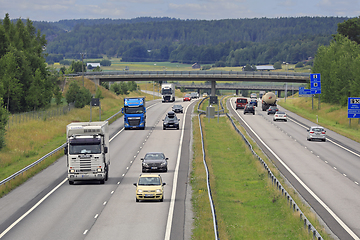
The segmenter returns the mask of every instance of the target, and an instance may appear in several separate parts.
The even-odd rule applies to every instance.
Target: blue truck
[[[130,129],[138,128],[143,130],[145,129],[146,121],[146,112],[145,101],[145,97],[135,97],[131,98],[124,98],[124,107],[122,108],[122,112],[124,115],[124,126],[125,130]]]

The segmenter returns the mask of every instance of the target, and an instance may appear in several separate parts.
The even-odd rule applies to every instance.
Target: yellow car
[[[138,183],[134,183],[134,186],[136,186],[136,202],[138,202],[141,200],[158,200],[163,203],[164,197],[164,186],[167,183],[163,183],[160,175],[148,174],[141,174],[137,182]]]

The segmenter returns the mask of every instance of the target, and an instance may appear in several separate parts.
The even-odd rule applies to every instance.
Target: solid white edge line
[[[44,201],[54,192],[69,179],[67,178],[66,178],[53,189],[48,193],[40,200],[31,208],[24,214],[14,222],[5,230],[0,234],[0,238],[1,238],[8,232],[23,219],[28,215],[35,209]]]
[[[177,161],[174,173],[173,184],[169,210],[166,228],[165,237],[164,239],[166,240],[170,240],[170,238],[172,223],[173,218],[175,201],[177,184],[179,168],[180,160],[182,145],[183,138],[184,132],[185,121],[187,110],[190,105],[190,104],[186,106],[185,113],[183,116],[185,116],[183,119],[183,123],[181,133],[180,142],[179,146],[178,151]]]
[[[267,149],[274,155],[277,159],[293,176],[316,200],[325,208],[328,212],[345,230],[356,240],[360,240],[360,238],[342,221],[325,203],[307,186],[279,157],[265,144],[262,140],[252,129],[244,120],[234,108],[230,100],[230,104],[232,108],[252,132]]]

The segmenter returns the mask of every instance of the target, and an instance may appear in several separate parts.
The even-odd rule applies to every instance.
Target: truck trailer
[[[69,184],[72,185],[76,181],[91,181],[98,180],[103,185],[108,179],[110,161],[109,144],[109,136],[108,121],[103,121],[101,122],[78,122],[70,123],[67,127],[66,133],[67,135],[67,143],[64,152],[67,157],[67,169]]]
[[[266,111],[270,106],[277,106],[276,103],[277,99],[276,95],[272,92],[268,92],[262,96],[262,111]]]
[[[175,100],[175,84],[171,83],[163,83],[161,86],[162,102],[174,102]]]
[[[134,97],[132,98],[124,98],[124,107],[122,108],[122,112],[124,115],[124,126],[125,130],[132,129],[136,129],[136,128],[144,130],[145,129],[146,121],[146,112],[145,101],[145,97]]]

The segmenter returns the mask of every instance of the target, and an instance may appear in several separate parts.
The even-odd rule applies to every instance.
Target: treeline
[[[348,102],[348,97],[360,97],[360,35],[360,17],[351,19],[339,24],[338,33],[333,38],[329,46],[320,46],[315,57],[312,72],[321,74],[321,101],[346,106]]]
[[[343,22],[349,18],[331,17],[301,17],[297,18],[286,18],[232,19],[207,21],[201,20],[156,19],[151,18],[133,23],[100,19],[96,20],[68,20],[67,28],[70,22],[75,23],[70,31],[60,30],[59,23],[47,23],[48,28],[44,28],[45,23],[41,22],[43,31],[48,33],[47,38],[48,42],[46,50],[50,57],[57,54],[68,59],[80,59],[80,53],[86,52],[86,58],[99,58],[105,55],[109,57],[122,57],[123,61],[173,61],[171,62],[209,64],[217,62],[221,65],[232,66],[238,66],[246,64],[265,64],[283,61],[294,63],[304,60],[315,55],[318,46],[328,45],[337,29],[337,24]]]

